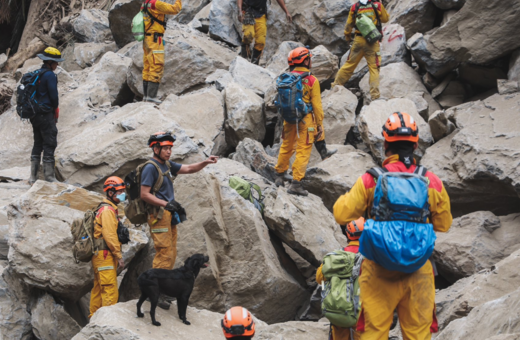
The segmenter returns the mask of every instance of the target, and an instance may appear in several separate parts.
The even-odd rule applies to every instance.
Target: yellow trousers
[[[177,254],[177,226],[171,226],[171,221],[172,217],[171,213],[165,210],[162,219],[157,220],[155,216],[151,215],[148,223],[151,229],[151,233],[156,253],[153,262],[153,268],[158,268],[171,270],[174,266]]]
[[[242,43],[245,44],[250,45],[254,42],[254,48],[258,51],[263,51],[266,41],[267,26],[266,23],[266,14],[261,17],[255,19],[255,25],[242,25],[243,36]]]
[[[437,323],[435,315],[435,286],[432,266],[429,260],[421,269],[411,274],[394,271],[389,271],[372,261],[365,259],[362,265],[361,275],[359,280],[361,293],[362,311],[357,329],[361,332],[360,340],[388,340],[389,333],[393,318],[394,310],[397,310],[403,336],[403,340],[431,340],[431,331],[437,331]]]
[[[379,83],[379,74],[381,62],[380,47],[379,41],[369,45],[362,36],[356,36],[350,51],[349,56],[346,62],[337,73],[335,80],[332,86],[339,85],[343,86],[352,76],[356,68],[363,57],[366,59],[370,73],[369,80],[371,99],[374,100],[380,98]]]
[[[351,329],[349,328],[345,328],[339,327],[332,325],[331,328],[331,335],[332,335],[330,340],[359,340],[360,338],[360,333],[354,330],[352,330],[353,337],[351,339]]]
[[[280,150],[277,164],[275,167],[276,172],[282,173],[288,170],[291,156],[296,152],[296,158],[292,167],[294,180],[300,181],[304,178],[308,162],[309,162],[316,129],[312,114],[307,114],[298,125],[298,132],[295,124],[291,124],[284,122],[282,138],[283,140]]]
[[[144,56],[143,59],[144,64],[143,73],[143,80],[156,83],[160,83],[162,77],[164,72],[165,55],[164,46],[162,37],[158,37],[156,42],[154,42],[154,37],[152,32],[150,36],[145,36],[143,43]]]
[[[110,251],[99,250],[98,253],[93,256],[92,260],[92,264],[94,272],[94,286],[91,291],[90,306],[90,312],[89,319],[100,307],[110,306],[116,304],[118,300],[117,271],[117,261],[112,255]]]

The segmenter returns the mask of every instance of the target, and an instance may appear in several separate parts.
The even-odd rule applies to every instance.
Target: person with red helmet
[[[94,274],[94,285],[91,291],[90,306],[90,313],[89,318],[101,307],[113,305],[118,302],[117,268],[124,269],[124,263],[121,250],[121,244],[118,237],[117,230],[119,222],[117,205],[126,200],[126,187],[123,180],[115,176],[111,176],[105,181],[103,189],[106,194],[106,197],[97,209],[94,225],[94,246],[98,251],[92,256],[92,263]]]
[[[342,233],[347,237],[348,245],[342,250],[356,254],[359,252],[359,240],[364,229],[365,218],[361,217],[358,220],[352,221],[346,225],[341,225]],[[349,328],[345,328],[337,326],[331,324],[329,335],[329,340],[351,340],[351,334],[354,340],[358,340],[360,336],[358,332],[353,329]],[[326,281],[325,277],[322,272],[323,264],[318,268],[316,275],[316,282],[320,283]]]
[[[226,339],[241,340],[249,340],[253,338],[255,333],[255,324],[252,316],[250,312],[245,308],[239,306],[233,307],[226,312],[222,321],[221,320],[221,325],[224,335]]]
[[[148,142],[148,146],[153,150],[153,158],[142,168],[141,181],[140,198],[149,205],[148,224],[150,229],[156,252],[153,262],[153,268],[173,269],[177,253],[177,223],[175,219],[171,217],[182,209],[181,205],[175,200],[173,182],[177,175],[182,174],[190,174],[198,172],[210,164],[218,163],[218,156],[211,156],[206,160],[202,162],[191,164],[179,164],[169,160],[172,154],[172,150],[176,137],[169,132],[157,132],[150,136]],[[157,190],[152,190],[159,178],[161,175],[163,179],[162,185]],[[169,309],[169,305],[162,298],[159,302],[159,307],[165,309]]]
[[[310,73],[312,55],[308,49],[304,47],[298,47],[290,52],[288,59],[289,65],[294,67],[291,72],[303,75],[306,74],[302,81],[303,87],[303,101],[308,104],[312,104],[312,111],[304,116],[298,124],[294,124],[284,121],[282,136],[283,141],[280,149],[277,163],[275,167],[275,182],[276,186],[284,186],[284,176],[289,167],[290,158],[296,151],[296,158],[292,166],[293,172],[293,179],[287,193],[298,195],[307,196],[308,192],[302,187],[301,180],[304,178],[308,162],[309,162],[313,144],[315,140],[321,140],[324,134],[323,125],[323,110],[322,106],[320,85],[318,79]]]
[[[397,309],[403,337],[409,339],[431,339],[431,332],[437,332],[437,323],[435,315],[435,291],[433,266],[429,260],[418,270],[410,274],[387,269],[371,260],[365,258],[362,264],[359,281],[363,308],[357,324],[357,331],[361,332],[361,339],[379,339],[388,338],[394,311]],[[419,131],[416,121],[407,113],[395,112],[388,119],[383,127],[384,145],[386,158],[383,164],[384,172],[414,173],[418,167],[412,153],[418,147]],[[350,191],[338,199],[333,208],[335,219],[340,225],[344,225],[366,214],[371,218],[376,186],[376,179],[370,171],[359,178]],[[428,187],[429,221],[436,232],[445,232],[449,230],[452,220],[449,197],[440,178],[423,168],[424,177],[429,181]]]

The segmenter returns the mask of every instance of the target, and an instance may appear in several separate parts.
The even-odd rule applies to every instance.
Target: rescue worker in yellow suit
[[[172,5],[168,3],[157,0],[146,0],[140,9],[144,13],[145,37],[143,44],[144,55],[143,60],[144,65],[143,72],[143,89],[144,93],[143,102],[162,103],[157,98],[159,87],[164,71],[164,67],[165,61],[163,36],[165,31],[166,23],[165,15],[174,15],[179,13],[182,8],[182,1],[178,0]]]
[[[309,161],[314,141],[324,139],[323,118],[324,117],[321,99],[320,85],[317,78],[310,74],[303,78],[303,101],[308,104],[312,104],[312,112],[308,113],[298,124],[292,124],[284,121],[282,136],[283,141],[280,149],[277,163],[275,167],[275,182],[276,186],[284,186],[284,176],[289,167],[290,159],[296,151],[296,158],[292,166],[293,174],[293,181],[288,189],[288,193],[307,197],[308,193],[302,186],[301,181],[305,175],[307,165]],[[300,74],[309,73],[312,65],[311,60],[312,55],[308,49],[304,47],[298,47],[290,52],[288,59],[289,64],[293,64],[294,68],[292,72]]]
[[[181,216],[185,212],[181,205],[175,200],[173,182],[176,176],[180,174],[190,174],[200,171],[208,165],[217,163],[219,157],[213,156],[202,162],[191,164],[180,164],[170,161],[173,146],[176,139],[170,132],[158,132],[150,136],[148,144],[153,151],[153,158],[142,168],[140,196],[149,206],[148,223],[156,252],[152,268],[173,269],[177,254],[177,223],[185,221]],[[158,304],[159,308],[169,309],[170,305],[161,297]],[[162,181],[159,188],[155,188],[161,175]],[[179,220],[171,218],[179,215]]]
[[[337,85],[343,86],[352,76],[357,66],[363,57],[366,59],[369,70],[369,82],[371,98],[373,100],[380,98],[379,83],[379,74],[381,63],[380,45],[379,41],[369,44],[362,35],[360,31],[356,29],[354,41],[350,49],[350,53],[346,62],[339,70],[334,81],[331,86],[333,87]],[[371,18],[376,26],[389,21],[389,15],[381,2],[377,2],[374,0],[361,0],[351,7],[344,32],[347,42],[351,42],[352,38],[351,34],[355,26],[356,21],[355,12],[359,15],[364,14]],[[374,10],[374,7],[377,11],[377,16]],[[378,17],[379,15],[380,23],[378,23]]]
[[[435,295],[434,274],[431,262],[427,261],[423,267],[411,274],[395,271],[390,271],[370,260],[364,259],[359,280],[361,293],[362,309],[357,326],[357,331],[361,332],[361,340],[387,340],[392,322],[394,310],[397,310],[399,320],[404,340],[431,339],[431,333],[438,330],[435,312]],[[417,124],[408,114],[398,112],[390,115],[383,128],[384,143],[386,158],[382,166],[390,172],[413,173],[416,168],[413,152],[417,148],[419,136]],[[334,216],[339,225],[344,225],[366,214],[370,217],[374,198],[376,183],[372,175],[366,173],[358,179],[350,191],[338,199],[333,208]],[[428,199],[431,216],[429,221],[436,232],[447,232],[452,224],[452,217],[450,207],[450,200],[441,180],[434,174],[428,171],[425,176],[429,179]]]
[[[242,25],[243,37],[240,55],[254,64],[258,65],[264,48],[266,43],[267,25],[267,0],[237,0],[238,14],[238,18]],[[284,2],[284,0],[276,0],[285,13],[288,21],[292,24],[292,17],[288,11]],[[255,44],[251,55],[250,46],[254,40]]]
[[[89,319],[99,308],[116,304],[118,302],[117,267],[124,269],[124,262],[122,257],[121,246],[117,233],[118,224],[119,224],[117,204],[124,202],[126,200],[125,185],[123,180],[115,175],[107,179],[104,184],[104,190],[106,197],[101,204],[97,211],[94,226],[94,244],[96,251],[92,258],[92,264],[94,272],[94,285],[91,291]]]
[[[359,251],[359,240],[364,229],[365,218],[361,217],[355,221],[351,221],[347,226],[341,226],[342,232],[347,237],[348,241],[348,246],[343,249],[344,251],[353,253],[357,254]],[[351,328],[346,328],[335,326],[331,324],[329,335],[329,340],[359,340],[360,335],[357,331]],[[323,264],[318,268],[316,275],[316,282],[319,284],[326,280],[322,272]]]

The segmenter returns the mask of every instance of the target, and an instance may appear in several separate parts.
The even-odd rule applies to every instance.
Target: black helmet
[[[173,146],[173,144],[176,140],[176,139],[175,135],[172,135],[171,132],[157,132],[150,136],[148,143],[149,147],[153,147],[154,145],[158,144],[161,146]]]

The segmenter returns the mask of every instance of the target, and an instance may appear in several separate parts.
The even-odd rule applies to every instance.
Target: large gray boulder
[[[108,12],[98,9],[85,9],[81,11],[79,16],[73,21],[73,33],[78,42],[94,42],[99,43],[104,42],[107,40],[112,40],[112,34],[109,27]]]
[[[327,90],[322,93],[322,103],[324,114],[324,118],[323,122],[325,133],[325,138],[328,144],[345,144],[346,136],[351,127],[355,125],[356,109],[358,105],[358,99],[354,94],[344,87],[336,86],[331,90]]]
[[[62,54],[65,60],[61,65],[68,72],[85,69],[92,66],[100,60],[105,53],[110,52],[117,52],[118,48],[114,41],[109,43],[79,43],[70,45],[64,50]]]
[[[399,1],[392,1],[387,7],[390,17],[389,23],[397,23],[404,27],[407,37],[410,37],[417,32],[424,33],[432,29],[436,18],[437,9],[430,0],[401,0]]]
[[[143,1],[139,0],[116,0],[109,11],[108,18],[110,29],[115,42],[119,48],[121,48],[130,43],[135,41],[132,32],[132,20],[139,11]]]
[[[436,142],[452,133],[457,127],[452,120],[453,118],[452,109],[447,110],[439,110],[434,113],[430,118],[428,122],[433,137]],[[468,105],[473,105],[472,103]]]
[[[198,13],[212,1],[210,0],[183,0],[182,3],[182,9],[180,13],[172,17],[172,19],[178,22],[183,24],[187,24],[194,19],[197,13]]]
[[[435,6],[442,10],[444,10],[459,9],[463,7],[466,1],[467,0],[432,0]]]
[[[339,58],[333,54],[323,45],[319,45],[310,51],[312,55],[312,73],[321,83],[328,80],[333,81],[337,73],[338,69]]]
[[[208,33],[209,29],[210,19],[209,19],[211,7],[211,3],[209,3],[197,13],[193,19],[189,24],[192,28],[196,29],[204,33]]]
[[[520,98],[520,93],[510,95],[495,95],[484,100],[466,104],[446,111],[448,118],[458,129],[429,148],[422,160],[422,164],[438,175],[442,179],[451,199],[452,208],[458,216],[477,210],[491,211],[498,215],[502,215],[518,211],[517,207],[520,203],[518,154],[520,145],[520,138],[517,133],[520,128],[520,122],[512,117],[516,117]]]
[[[429,43],[430,35],[424,35],[421,33],[416,33],[407,41],[407,45],[417,63],[435,77],[442,79],[446,75],[457,67],[461,63],[455,58],[450,56],[434,57],[432,48]]]
[[[238,19],[237,12],[238,14],[238,8],[235,1],[217,0],[213,0],[211,3],[209,19],[210,20],[209,29],[209,36],[213,39],[222,41],[233,46],[240,46],[241,42],[241,25]]]
[[[236,152],[233,154],[232,159],[243,164],[250,169],[273,182],[275,181],[275,175],[273,167],[277,164],[277,159],[267,154],[263,146],[260,142],[249,138],[246,138],[240,142],[236,148]]]
[[[72,338],[81,331],[81,327],[65,310],[64,306],[57,303],[51,295],[45,293],[41,296],[40,296],[31,310],[31,323],[33,332],[38,339],[45,340],[68,340]]]
[[[233,82],[227,86],[224,92],[224,97],[226,108],[226,119],[225,123],[226,135],[226,140],[228,144],[234,147],[247,137],[261,142],[265,136],[265,116],[263,99],[252,90],[244,87],[239,84]]]
[[[245,88],[253,90],[254,92],[263,97],[269,86],[273,83],[277,76],[277,75],[259,66],[252,64],[245,59],[239,56],[237,56],[230,65],[229,70],[235,82]]]
[[[18,296],[18,290],[22,289],[23,283],[20,283],[15,277],[14,280],[8,268],[7,269],[3,263],[0,266],[1,277],[0,275],[0,337],[3,339],[13,339],[29,340],[33,338],[33,334],[31,324],[31,316],[26,308],[27,298],[27,294],[21,294],[24,296]]]

